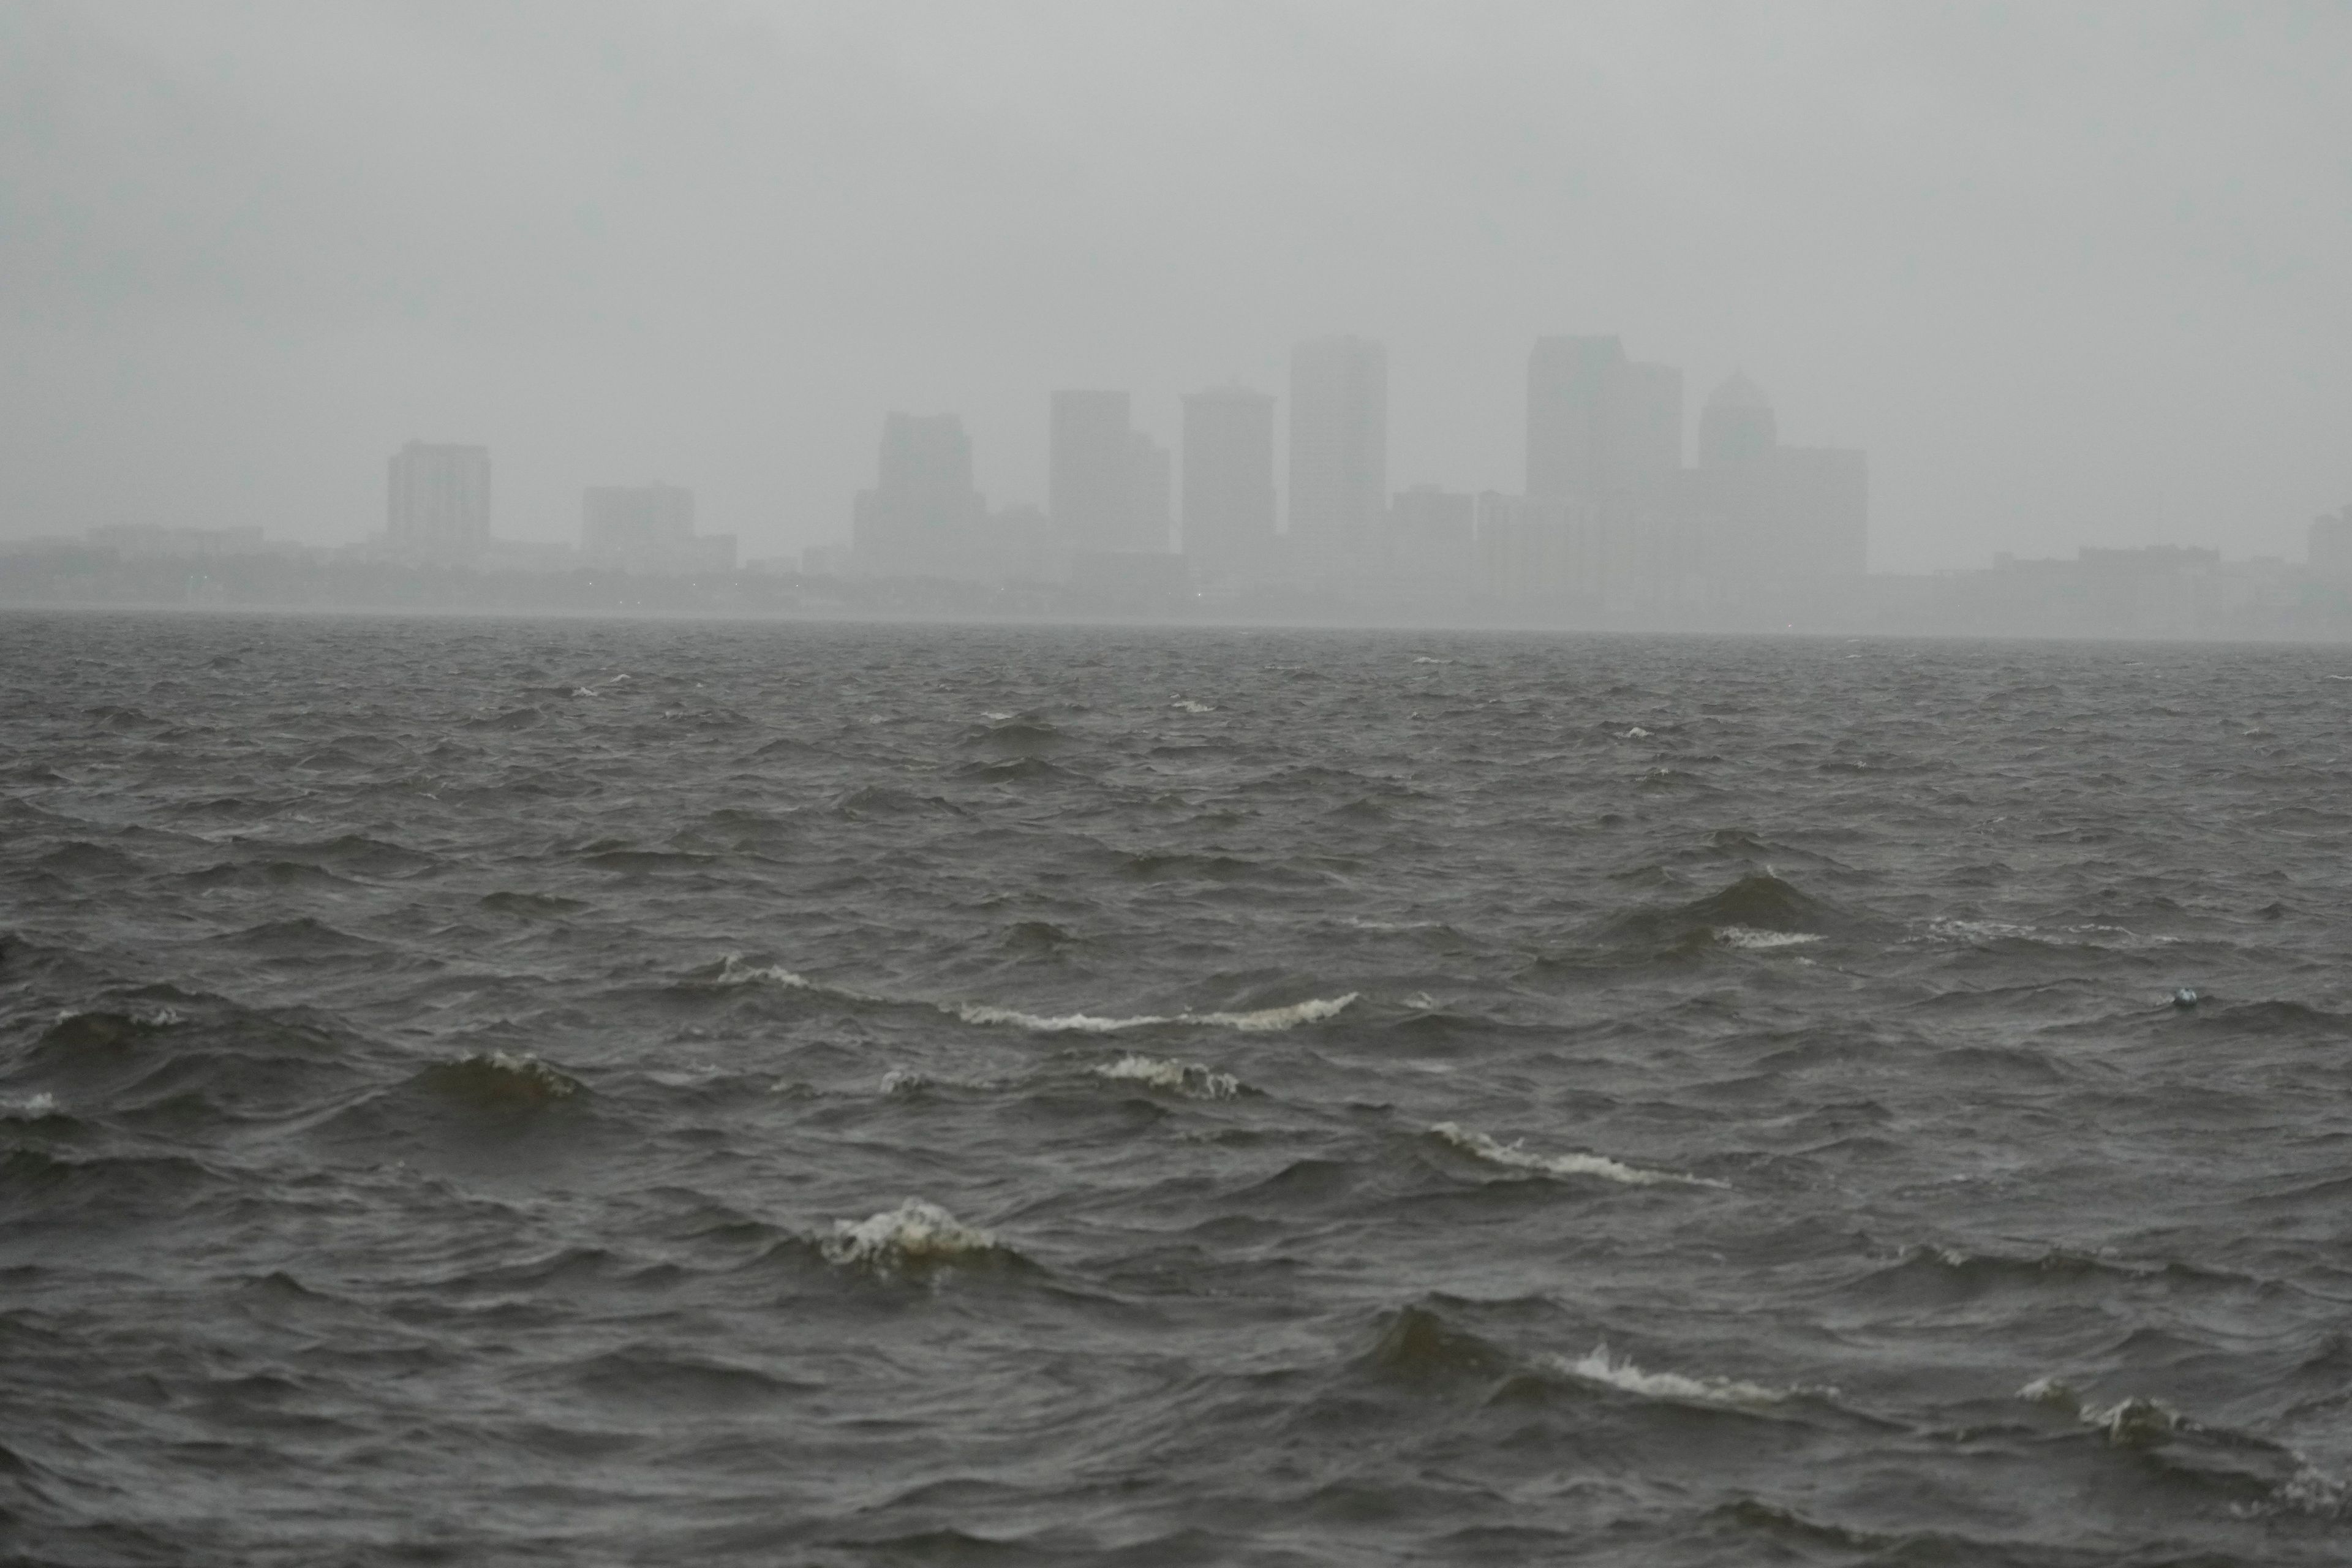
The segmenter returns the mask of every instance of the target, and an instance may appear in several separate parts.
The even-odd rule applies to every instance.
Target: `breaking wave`
[[[1196,1098],[1220,1100],[1234,1098],[1242,1089],[1238,1079],[1233,1075],[1213,1071],[1203,1065],[1128,1053],[1113,1062],[1096,1066],[1090,1070],[1107,1079],[1139,1082],[1151,1087]]]
[[[943,1207],[923,1199],[908,1197],[894,1209],[879,1212],[861,1221],[835,1220],[831,1235],[820,1240],[820,1252],[833,1264],[885,1269],[950,1262],[1000,1250],[992,1232],[965,1225]]]
[[[1737,1408],[1777,1404],[1802,1394],[1802,1390],[1770,1387],[1741,1380],[1646,1371],[1629,1359],[1614,1358],[1604,1342],[1573,1362],[1561,1355],[1549,1358],[1558,1370],[1575,1378],[1646,1398]]]
[[[1722,944],[1749,951],[1767,951],[1809,944],[1823,940],[1819,933],[1797,931],[1775,931],[1738,926],[1728,926],[1715,930],[1715,939]]]
[[[1518,1140],[1507,1145],[1485,1133],[1448,1121],[1433,1125],[1431,1132],[1460,1151],[1493,1164],[1559,1176],[1588,1175],[1633,1185],[1672,1184],[1724,1188],[1727,1183],[1680,1173],[1635,1167],[1606,1157],[1586,1153],[1546,1155],[1525,1150]]]
[[[1334,998],[1315,998],[1285,1006],[1238,1012],[1186,1013],[1112,1017],[1083,1014],[1046,1016],[999,1006],[976,1004],[939,1005],[944,1010],[970,1024],[1015,1026],[1039,1033],[1110,1034],[1159,1026],[1223,1028],[1250,1033],[1275,1032],[1334,1016],[1360,998],[1358,993],[1351,993]]]

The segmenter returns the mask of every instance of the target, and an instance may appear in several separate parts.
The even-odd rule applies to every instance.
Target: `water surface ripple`
[[[0,1531],[10,1561],[62,1563],[2336,1563],[2352,1552],[2352,649],[9,615],[0,626]]]

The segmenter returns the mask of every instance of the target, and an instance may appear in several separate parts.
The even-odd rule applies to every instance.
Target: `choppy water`
[[[13,616],[0,641],[0,1540],[16,1561],[81,1563],[2340,1563],[2352,1549],[2351,650]]]

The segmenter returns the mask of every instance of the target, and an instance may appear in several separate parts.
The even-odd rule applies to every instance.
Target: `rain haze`
[[[0,3],[0,1559],[58,1567],[1438,1568],[2178,1564],[2340,1568],[2352,1559],[2347,1158],[2352,1124],[2352,5],[284,3]]]
[[[124,521],[236,527],[329,545],[382,528],[383,458],[408,438],[482,442],[495,454],[500,536],[572,539],[583,486],[662,478],[696,488],[703,518],[761,556],[843,539],[887,410],[961,414],[989,502],[1045,502],[1049,390],[1131,387],[1138,427],[1175,444],[1180,395],[1233,378],[1279,395],[1293,341],[1349,331],[1388,345],[1391,482],[1517,490],[1528,344],[1540,333],[1620,333],[1633,356],[1683,368],[1692,405],[1736,369],[1770,392],[1784,437],[1869,453],[1871,569],[1912,572],[2148,542],[2299,557],[2310,517],[2352,498],[2352,15],[2343,6],[1073,5],[54,5],[0,6],[1,529],[26,535]]]

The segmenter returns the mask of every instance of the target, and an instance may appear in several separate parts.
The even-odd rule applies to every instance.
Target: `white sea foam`
[[[1416,656],[1412,662],[1426,665],[1450,665],[1455,661],[1451,658],[1429,656]]]
[[[456,1058],[456,1066],[479,1063],[530,1081],[551,1098],[567,1098],[581,1087],[577,1081],[531,1054],[496,1050]]]
[[[754,966],[744,963],[740,954],[729,953],[723,958],[720,974],[716,977],[716,984],[730,985],[770,984],[794,989],[816,989],[815,984],[804,976],[778,965]]]
[[[1822,940],[1818,933],[1779,931],[1737,926],[1727,926],[1715,930],[1716,940],[1723,944],[1748,951],[1769,951],[1810,944]]]
[[[1274,1032],[1335,1016],[1358,999],[1358,994],[1350,993],[1339,997],[1311,999],[1286,1006],[1243,1012],[1190,1013],[1110,1017],[1080,1013],[1049,1016],[982,1004],[940,1005],[942,1009],[970,1024],[1012,1026],[1040,1033],[1111,1034],[1156,1026],[1225,1028],[1250,1033]]]
[[[58,1102],[52,1094],[45,1091],[20,1098],[9,1097],[0,1099],[0,1115],[16,1119],[34,1120],[54,1114],[58,1109]]]
[[[820,1249],[827,1260],[840,1265],[866,1265],[885,1268],[898,1264],[945,1261],[992,1250],[998,1245],[992,1232],[966,1226],[941,1206],[922,1199],[908,1197],[895,1209],[883,1211],[862,1221],[835,1220],[832,1235],[820,1241]]]
[[[879,1084],[879,1092],[886,1097],[916,1090],[929,1086],[933,1080],[929,1076],[913,1069],[893,1068],[884,1072]]]
[[[1622,738],[1632,740],[1636,739],[1650,738],[1652,732],[1643,727],[1636,725],[1630,728]]]
[[[1239,1080],[1233,1075],[1216,1072],[1199,1063],[1190,1063],[1129,1053],[1113,1062],[1098,1065],[1090,1069],[1098,1076],[1114,1080],[1140,1082],[1155,1088],[1199,1098],[1216,1100],[1234,1098],[1240,1091]]]
[[[1985,920],[1939,919],[1929,922],[1927,933],[1936,939],[1963,942],[1974,942],[2032,937],[2035,933],[2033,927],[2011,922]]]
[[[1174,709],[1195,714],[1202,714],[1215,711],[1214,707],[1190,698],[1180,696],[1170,706]]]
[[[1575,1362],[1560,1356],[1550,1358],[1558,1368],[1572,1376],[1647,1398],[1731,1407],[1750,1406],[1780,1403],[1800,1391],[1774,1388],[1744,1381],[1707,1376],[1696,1377],[1672,1372],[1652,1373],[1638,1366],[1630,1359],[1613,1358],[1605,1343],[1601,1343]]]
[[[1465,1152],[1495,1164],[1557,1175],[1589,1175],[1629,1184],[1678,1184],[1722,1188],[1726,1183],[1678,1173],[1633,1167],[1606,1157],[1584,1153],[1546,1155],[1525,1150],[1517,1140],[1507,1145],[1483,1132],[1449,1121],[1433,1125],[1430,1131]]]
[[[2031,1380],[2018,1391],[2018,1398],[2069,1413],[2084,1425],[2103,1431],[2110,1443],[2127,1446],[2144,1445],[2169,1434],[2184,1424],[2178,1410],[2161,1400],[2133,1395],[2108,1405],[2087,1405],[2071,1385],[2051,1374]]]

